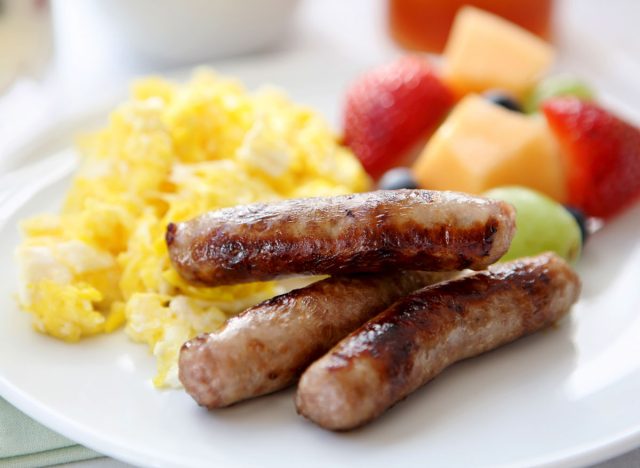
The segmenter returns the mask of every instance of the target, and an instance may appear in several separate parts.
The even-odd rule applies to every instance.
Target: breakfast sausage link
[[[460,360],[483,353],[550,325],[566,314],[579,295],[580,285],[578,277],[562,259],[553,254],[544,255],[493,266],[487,271],[421,289],[402,299],[352,333],[335,346],[330,352],[310,366],[301,377],[296,396],[297,411],[322,427],[333,430],[349,430],[373,420],[390,407],[433,378],[448,366]]]
[[[184,279],[196,284],[221,285],[264,280],[295,274],[338,274],[395,270],[453,271],[467,268],[481,269],[499,259],[507,250],[514,233],[514,209],[507,203],[458,193],[421,190],[395,190],[354,194],[332,197],[289,200],[274,203],[240,206],[209,212],[189,221],[167,226],[166,240],[172,263]]]
[[[179,376],[186,390],[200,405],[212,408],[227,406],[239,401],[275,391],[292,384],[308,365],[323,354],[350,332],[403,296],[428,284],[451,277],[452,273],[396,272],[387,274],[365,274],[329,278],[263,302],[230,319],[220,331],[199,336],[186,343],[181,350],[179,364]]]

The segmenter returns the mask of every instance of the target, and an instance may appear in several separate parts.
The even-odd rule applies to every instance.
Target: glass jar
[[[389,0],[389,24],[392,37],[402,46],[409,49],[438,53],[443,50],[454,18],[459,8],[465,5],[471,5],[496,14],[548,40],[550,37],[553,0]]]

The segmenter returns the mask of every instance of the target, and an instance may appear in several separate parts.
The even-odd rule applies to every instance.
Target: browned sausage
[[[297,411],[322,427],[333,430],[348,430],[371,421],[391,406],[439,374],[443,369],[459,360],[480,354],[548,326],[563,316],[578,298],[580,287],[579,278],[562,259],[550,253],[536,257],[493,266],[487,271],[421,289],[399,301],[341,341],[330,352],[310,366],[301,377],[296,396]]]
[[[189,221],[168,226],[166,239],[172,263],[184,279],[197,284],[221,285],[264,280],[295,274],[337,274],[398,270],[453,271],[467,268],[481,269],[494,262],[507,251],[514,232],[514,209],[508,203],[451,192],[438,192],[422,190],[398,190],[363,193],[332,197],[289,200],[274,203],[241,206],[210,212]]]
[[[428,284],[451,277],[452,273],[396,272],[388,274],[365,274],[330,278],[276,297],[250,308],[238,316],[230,319],[220,331],[200,336],[186,343],[181,350],[179,364],[179,376],[187,392],[201,405],[211,408],[223,407],[245,399],[272,392],[292,384],[308,365],[327,351],[350,332],[403,296]]]

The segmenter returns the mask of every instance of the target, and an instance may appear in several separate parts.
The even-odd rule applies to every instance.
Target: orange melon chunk
[[[554,61],[554,52],[551,46],[528,31],[495,15],[473,7],[464,7],[457,15],[444,52],[443,79],[460,95],[495,88],[510,92],[516,97],[521,97],[532,88]]]
[[[432,137],[413,166],[416,178],[421,187],[438,190],[453,190],[479,194],[491,188],[506,185],[522,185],[544,193],[560,202],[564,202],[566,198],[566,184],[563,163],[558,145],[542,117],[525,115],[502,108],[476,95],[469,95],[458,104],[438,130]]]

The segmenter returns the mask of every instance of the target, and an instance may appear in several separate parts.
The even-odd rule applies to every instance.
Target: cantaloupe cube
[[[490,102],[476,95],[468,95],[454,109],[429,141],[413,167],[416,178],[421,187],[438,190],[451,190],[480,194],[490,188],[505,185],[523,185],[544,193],[560,202],[564,202],[566,198],[566,186],[563,162],[558,145],[544,119],[538,115],[527,115],[511,111]]]
[[[507,91],[520,98],[533,87],[552,63],[554,58],[554,52],[551,46],[528,31],[495,15],[473,7],[464,7],[459,12],[454,22],[444,53],[443,79],[458,93],[479,92],[489,89],[495,88]]]

